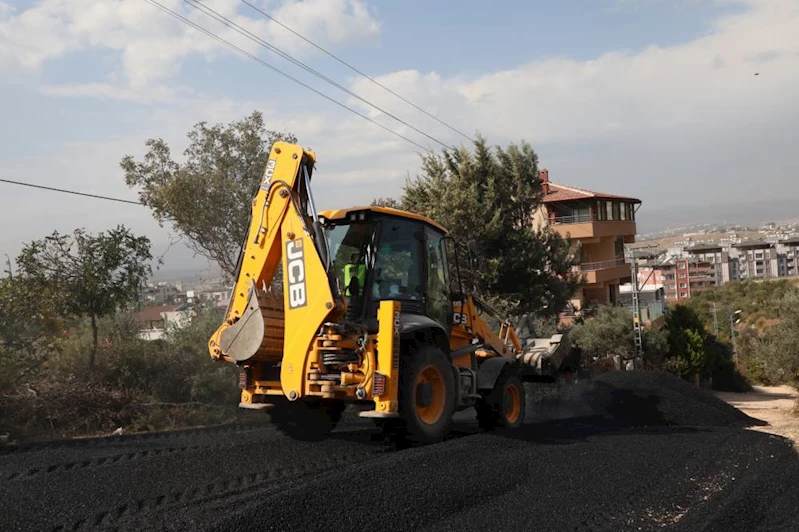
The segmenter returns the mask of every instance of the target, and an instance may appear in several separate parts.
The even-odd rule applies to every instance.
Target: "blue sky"
[[[799,2],[788,0],[598,0],[573,1],[269,0],[255,3],[445,121],[470,134],[479,129],[493,144],[525,139],[533,145],[554,181],[640,197],[645,202],[641,213],[680,204],[732,203],[748,200],[799,197],[793,143],[799,123]],[[368,202],[372,197],[398,194],[406,177],[418,169],[417,149],[183,26],[140,0],[0,0],[0,175],[7,178],[130,198],[136,195],[124,185],[118,163],[125,154],[141,155],[146,138],[163,137],[179,152],[185,145],[185,133],[196,121],[226,122],[260,109],[271,128],[289,130],[318,152],[321,170],[316,182],[323,207]],[[150,236],[157,247],[168,242],[168,228],[159,228],[145,209],[82,200],[0,184],[0,250],[13,256],[24,241],[80,226],[98,231],[122,222]],[[273,25],[238,0],[205,0],[213,7],[373,102],[451,145],[465,140]],[[314,79],[175,0],[159,0],[391,128],[427,146],[427,140],[367,106]],[[173,261],[187,259],[181,250]]]

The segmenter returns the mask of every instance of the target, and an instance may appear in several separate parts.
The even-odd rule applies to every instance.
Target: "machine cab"
[[[427,218],[399,210],[381,207],[365,207],[338,211],[328,211],[321,214],[327,229],[330,244],[331,276],[335,276],[342,293],[349,303],[347,318],[361,323],[376,316],[380,300],[399,300],[403,313],[426,315],[438,323],[445,330],[449,330],[452,312],[447,256],[447,235],[444,229]]]

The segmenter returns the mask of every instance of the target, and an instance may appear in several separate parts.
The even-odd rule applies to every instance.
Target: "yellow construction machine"
[[[526,410],[522,377],[546,375],[553,354],[557,354],[562,339],[554,337],[546,346],[537,345],[538,352],[525,352],[511,322],[499,319],[497,332],[489,326],[487,317],[495,312],[461,287],[458,249],[445,228],[422,216],[386,207],[360,207],[316,213],[311,187],[316,155],[296,145],[280,142],[273,144],[259,189],[253,201],[249,231],[240,255],[237,278],[225,321],[208,342],[212,357],[240,366],[241,408],[268,409],[273,424],[294,438],[312,440],[324,438],[338,422],[347,404],[360,404],[359,416],[370,418],[416,442],[434,442],[446,436],[454,411],[475,406],[481,426],[515,427],[521,424]]]

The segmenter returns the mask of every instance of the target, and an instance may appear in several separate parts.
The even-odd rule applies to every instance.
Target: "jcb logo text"
[[[305,306],[307,302],[303,241],[301,238],[287,242],[286,247],[286,274],[288,281],[288,297],[289,309],[293,309]]]

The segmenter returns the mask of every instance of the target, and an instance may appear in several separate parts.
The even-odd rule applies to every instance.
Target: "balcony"
[[[561,216],[550,219],[550,224],[554,230],[562,236],[574,239],[579,239],[610,236],[634,236],[636,233],[636,225],[635,221],[625,220],[600,220],[596,215],[586,214],[577,214],[579,215]]]
[[[616,280],[627,277],[630,277],[631,273],[629,266],[623,258],[605,261],[583,263],[577,268],[585,277],[586,284],[600,283],[611,280]]]

